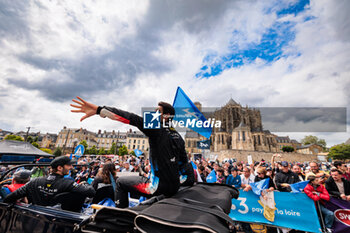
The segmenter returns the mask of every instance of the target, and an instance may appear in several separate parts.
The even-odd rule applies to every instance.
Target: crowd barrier
[[[238,199],[232,199],[232,204],[231,211],[229,215],[234,221],[246,222],[253,223],[270,225],[276,227],[290,228],[302,231],[313,232],[317,233],[322,232],[318,218],[314,201],[309,198],[305,193],[272,192],[274,200],[274,205],[272,206],[263,205],[259,197],[251,191],[245,192],[241,191]]]

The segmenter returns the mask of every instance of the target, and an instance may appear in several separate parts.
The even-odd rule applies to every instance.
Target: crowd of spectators
[[[323,204],[329,200],[331,196],[345,200],[350,202],[350,166],[340,161],[336,161],[333,163],[325,162],[321,163],[312,161],[303,163],[282,161],[279,154],[274,154],[270,161],[263,160],[249,164],[247,161],[237,161],[233,159],[226,159],[221,162],[217,161],[207,160],[200,158],[195,159],[190,158],[197,168],[197,179],[206,182],[208,175],[214,172],[217,183],[233,186],[243,192],[251,190],[251,184],[270,177],[268,191],[292,192],[290,185],[302,181],[310,180],[309,184],[305,187],[305,192],[313,201],[320,203],[320,210],[324,214],[326,228],[331,228],[333,223],[334,218],[333,213],[325,208]],[[147,158],[128,155],[124,156],[83,156],[76,160],[74,167],[65,178],[72,179],[77,183],[91,185],[96,191],[105,186],[109,186],[122,175],[136,175],[148,177],[150,170],[150,163]],[[32,178],[44,176],[51,173],[50,168],[38,165],[31,170],[20,170],[15,172],[10,184],[5,186],[12,192],[22,186]],[[1,175],[12,166],[0,166]],[[249,228],[244,230],[249,233]]]

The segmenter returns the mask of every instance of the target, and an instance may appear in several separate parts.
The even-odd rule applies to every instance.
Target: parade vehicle
[[[191,187],[185,187],[180,189],[178,193],[168,199],[161,195],[153,197],[135,206],[124,209],[99,205],[89,205],[93,201],[88,199],[83,200],[71,193],[64,193],[56,195],[57,205],[53,206],[41,206],[28,203],[18,202],[14,204],[3,203],[4,195],[2,194],[0,200],[0,232],[5,233],[45,233],[53,233],[62,232],[66,233],[75,232],[112,232],[230,232],[230,224],[234,224],[232,220],[227,214],[231,211],[231,198],[238,198],[238,190],[229,186],[216,184],[198,184]],[[6,184],[11,183],[11,177],[16,170],[23,169],[31,170],[37,166],[49,168],[49,163],[15,165],[14,163],[6,162],[2,162],[0,165],[12,167],[0,177],[0,190]]]

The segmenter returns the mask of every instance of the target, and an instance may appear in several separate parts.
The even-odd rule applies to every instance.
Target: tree
[[[124,156],[124,155],[128,154],[128,151],[126,146],[124,144],[123,146],[119,148],[119,154],[120,156]]]
[[[136,156],[135,152],[133,151],[132,151],[128,154],[135,156]]]
[[[31,144],[37,148],[39,149],[39,144],[36,142],[32,142]]]
[[[303,145],[316,144],[322,146],[325,150],[326,146],[326,141],[324,139],[320,139],[316,136],[310,135],[306,136],[301,140],[301,142]]]
[[[28,136],[26,141],[30,143],[33,143],[34,141],[34,139],[30,136]]]
[[[100,148],[98,152],[98,155],[106,155],[107,154],[105,149],[104,148]]]
[[[24,141],[24,140],[21,136],[13,135],[8,135],[6,136],[5,136],[4,140],[13,140],[20,141]]]
[[[52,154],[53,154],[51,149],[45,148],[41,148],[39,149],[47,153]]]
[[[330,148],[328,156],[334,160],[343,160],[350,159],[350,145],[344,144],[345,143],[337,145],[336,145]]]
[[[82,140],[79,144],[79,145],[83,145],[85,149],[84,152],[84,154],[87,154],[87,151],[88,145],[86,141],[87,140]]]
[[[57,147],[53,153],[54,156],[57,157],[62,155],[62,149],[61,151],[60,147]]]
[[[282,149],[283,152],[293,152],[294,151],[294,147],[290,146],[283,146]]]
[[[113,141],[112,145],[108,151],[108,154],[116,154],[117,150],[116,142],[115,144]]]
[[[92,147],[88,149],[86,153],[91,155],[95,155],[98,154],[98,151],[95,145],[92,146]]]

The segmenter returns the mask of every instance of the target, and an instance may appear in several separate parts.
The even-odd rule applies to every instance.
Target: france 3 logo
[[[144,112],[143,113],[143,121],[144,119],[143,125],[144,129],[160,129],[161,127],[161,118],[160,120],[161,113],[158,111],[154,112],[146,111]]]

